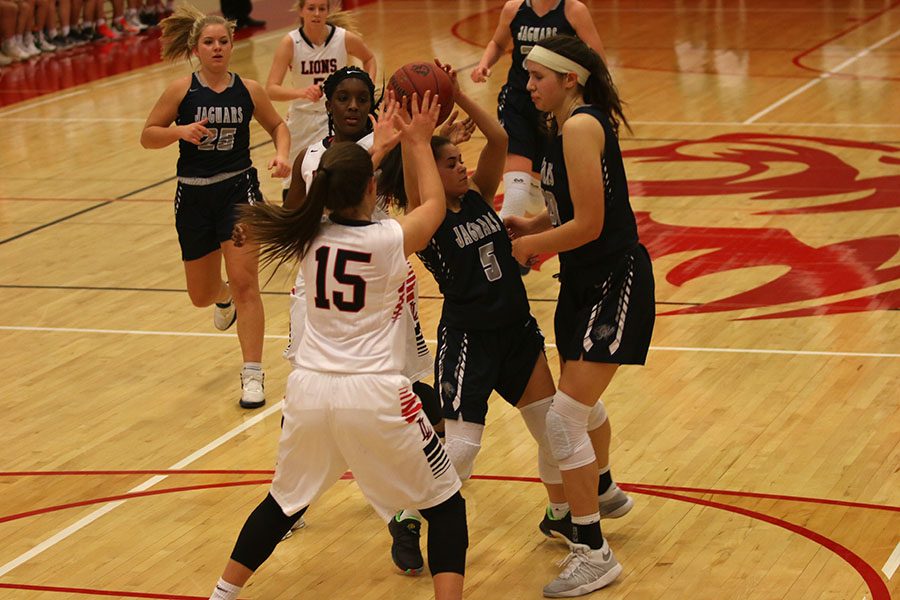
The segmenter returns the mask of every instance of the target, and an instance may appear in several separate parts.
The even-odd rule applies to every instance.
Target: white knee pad
[[[594,451],[587,430],[587,418],[589,414],[590,408],[578,402],[566,394],[558,391],[551,406],[546,418],[546,429],[551,451],[561,470],[572,470],[587,465],[596,460]]]
[[[528,205],[526,208],[528,213],[534,215],[541,213],[545,208],[545,204],[543,192],[541,186],[540,179],[532,177],[531,180],[531,193]]]
[[[460,479],[464,481],[470,477],[474,468],[474,463],[481,446],[481,440],[485,426],[475,423],[468,423],[461,420],[445,420],[445,450],[451,461]]]
[[[517,171],[511,171],[503,174],[504,194],[504,201],[500,213],[500,217],[504,218],[508,216],[524,216],[531,201],[531,177],[530,173]]]
[[[601,397],[596,403],[591,410],[588,421],[587,431],[592,431],[602,426],[607,421],[608,417],[604,404]]]
[[[541,481],[548,484],[561,484],[562,480],[557,461],[553,457],[546,434],[546,416],[554,397],[549,397],[520,408],[520,413],[531,434],[538,444],[538,470]]]

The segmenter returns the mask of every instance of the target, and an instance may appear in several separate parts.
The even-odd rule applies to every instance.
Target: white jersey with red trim
[[[336,373],[399,373],[404,369],[409,320],[404,316],[414,299],[415,275],[404,255],[402,229],[399,223],[391,219],[379,221],[345,221],[331,217],[322,226],[299,267],[308,285],[306,292],[306,323],[294,359],[299,367],[318,371]]]
[[[314,84],[322,84],[332,73],[348,65],[348,56],[346,48],[346,30],[340,27],[333,26],[322,45],[314,45],[304,34],[301,27],[288,33],[294,43],[294,51],[290,66],[291,84],[294,89],[302,89]],[[299,99],[291,103],[290,112],[303,114],[318,113],[323,121],[327,121],[325,105],[325,99],[322,98],[315,102]]]

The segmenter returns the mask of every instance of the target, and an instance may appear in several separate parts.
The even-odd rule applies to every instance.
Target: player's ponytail
[[[613,127],[617,131],[621,122],[630,130],[628,123],[623,112],[623,104],[607,66],[599,54],[577,37],[565,35],[557,35],[543,39],[536,44],[577,63],[589,71],[589,77],[582,87],[585,102],[599,107],[605,110]]]
[[[183,58],[189,60],[198,43],[199,37],[207,25],[218,24],[225,26],[232,41],[235,28],[235,23],[217,15],[206,15],[190,4],[181,4],[175,10],[172,15],[160,22],[162,54],[163,59],[172,61]]]
[[[260,256],[263,267],[275,263],[276,269],[287,261],[302,259],[318,232],[326,209],[333,213],[358,206],[365,196],[366,187],[373,176],[373,165],[368,152],[357,144],[349,142],[334,143],[323,155],[303,204],[294,211],[263,203],[240,207],[240,222],[248,227],[250,239],[260,245]]]

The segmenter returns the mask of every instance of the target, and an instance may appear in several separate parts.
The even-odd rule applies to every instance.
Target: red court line
[[[708,489],[621,483],[620,487],[631,492],[687,502],[731,512],[772,524],[802,536],[833,552],[857,571],[866,583],[873,600],[890,600],[890,594],[881,578],[869,564],[846,547],[833,540],[806,528],[766,514],[709,500],[687,496],[663,490],[667,489],[703,493],[821,503],[855,507],[898,511],[898,507],[853,503],[823,499],[731,491],[720,491]],[[264,479],[168,488],[110,496],[43,508],[0,518],[0,523],[81,506],[178,492],[266,484],[270,483],[271,479]],[[0,588],[73,593],[88,595],[172,599],[192,599],[198,597],[137,592],[124,592],[81,588],[38,586],[23,584],[0,584]],[[205,474],[256,473],[261,471],[200,470],[192,471],[160,470],[156,471],[29,471],[0,473],[0,476],[28,476],[108,474]],[[475,475],[473,479],[493,481],[539,482],[539,478],[515,476]],[[352,479],[352,473],[346,472],[340,479]]]
[[[891,600],[891,595],[885,583],[872,566],[859,556],[844,546],[837,542],[802,526],[774,517],[759,512],[708,500],[645,488],[631,487],[629,491],[670,499],[683,501],[739,514],[777,526],[804,537],[831,551],[855,569],[867,584],[872,600]]]
[[[136,598],[163,599],[164,600],[205,600],[208,596],[194,596],[140,592],[133,592],[82,588],[66,587],[46,586],[22,584],[14,584],[0,583],[0,589],[9,589],[31,591],[53,592],[100,596],[110,596]]]
[[[880,17],[900,5],[900,0],[895,0],[891,5],[859,21],[855,24],[847,28],[798,54],[792,59],[792,63],[799,68],[819,73],[825,73],[825,70],[808,66],[802,63],[802,59],[817,50]],[[831,73],[831,77],[838,77],[858,79],[900,80],[898,77],[880,76],[860,76],[842,73]]]

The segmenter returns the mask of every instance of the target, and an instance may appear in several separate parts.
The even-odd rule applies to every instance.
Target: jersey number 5
[[[337,249],[331,279],[340,284],[349,286],[353,289],[348,300],[342,291],[332,291],[332,300],[328,299],[328,266],[331,247],[322,245],[315,253],[315,259],[317,264],[315,304],[317,308],[330,309],[332,301],[336,309],[343,312],[358,312],[365,306],[365,298],[366,282],[361,276],[346,273],[348,262],[371,263],[371,254],[341,249]]]
[[[492,241],[479,247],[479,255],[486,278],[491,282],[499,280],[502,276],[502,270],[494,252],[494,245]]]

